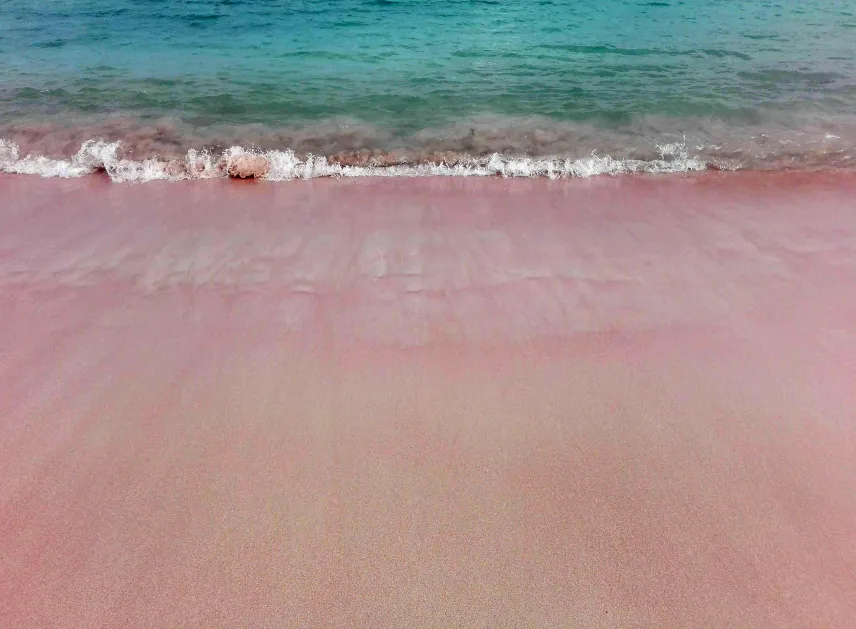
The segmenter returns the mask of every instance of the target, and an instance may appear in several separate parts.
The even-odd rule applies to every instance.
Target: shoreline
[[[562,134],[562,150],[514,146],[494,137],[490,140],[495,145],[477,144],[469,135],[447,144],[401,147],[361,147],[361,143],[342,143],[349,135],[340,129],[335,148],[291,149],[289,143],[265,147],[259,143],[203,144],[170,143],[162,130],[154,134],[161,140],[137,138],[140,150],[122,140],[108,141],[97,135],[65,145],[61,151],[31,151],[25,141],[22,149],[15,141],[0,137],[0,173],[72,178],[105,172],[115,183],[250,178],[276,182],[321,178],[416,178],[438,176],[566,179],[613,175],[666,174],[706,171],[798,172],[855,171],[849,132],[843,137],[827,131],[823,134],[792,131],[772,140],[764,133],[728,142],[668,134],[657,139],[626,139],[624,144],[614,138],[602,146],[574,141]],[[537,130],[521,134],[521,141],[543,136]],[[165,144],[157,151],[158,142]]]
[[[848,173],[709,173],[545,180],[474,178],[312,180],[276,185],[226,180],[114,185],[104,178],[54,179],[0,176],[0,392],[0,624],[31,627],[438,626],[847,627],[856,613],[856,461],[856,293],[856,175]]]

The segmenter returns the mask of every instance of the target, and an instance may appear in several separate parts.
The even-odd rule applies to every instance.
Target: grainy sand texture
[[[0,176],[0,626],[11,628],[115,628],[728,627],[852,627],[856,616],[856,178],[846,174],[709,174],[564,181],[481,179],[314,180],[281,184],[221,181],[114,185],[96,176],[72,180]]]

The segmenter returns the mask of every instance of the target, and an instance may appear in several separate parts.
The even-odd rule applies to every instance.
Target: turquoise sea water
[[[483,158],[492,155],[580,159],[591,154],[622,160],[693,159],[722,167],[849,166],[856,132],[856,4],[837,0],[660,0],[41,0],[4,0],[0,9],[0,138],[17,146],[16,155],[72,155],[87,138],[121,141],[126,156],[176,158],[191,148],[221,150],[233,145],[318,155],[343,163],[456,160],[462,155]]]

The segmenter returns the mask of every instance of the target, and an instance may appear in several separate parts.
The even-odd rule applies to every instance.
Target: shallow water
[[[718,167],[848,167],[856,145],[856,9],[847,3],[826,0],[768,2],[591,0],[443,2],[437,0],[215,1],[50,0],[40,3],[6,0],[0,22],[0,137],[18,145],[18,153],[71,157],[88,138],[121,141],[129,158],[183,158],[189,148],[211,148],[215,154],[233,145],[324,156],[333,164],[371,166],[407,163],[455,163],[493,155],[581,159],[591,155],[649,162],[662,157],[662,146],[681,143],[680,158]]]

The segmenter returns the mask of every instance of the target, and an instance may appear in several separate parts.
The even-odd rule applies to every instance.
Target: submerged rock
[[[268,159],[261,155],[247,154],[245,155],[240,155],[231,159],[228,166],[228,173],[230,177],[237,178],[260,178],[264,176],[268,173],[270,165]]]

